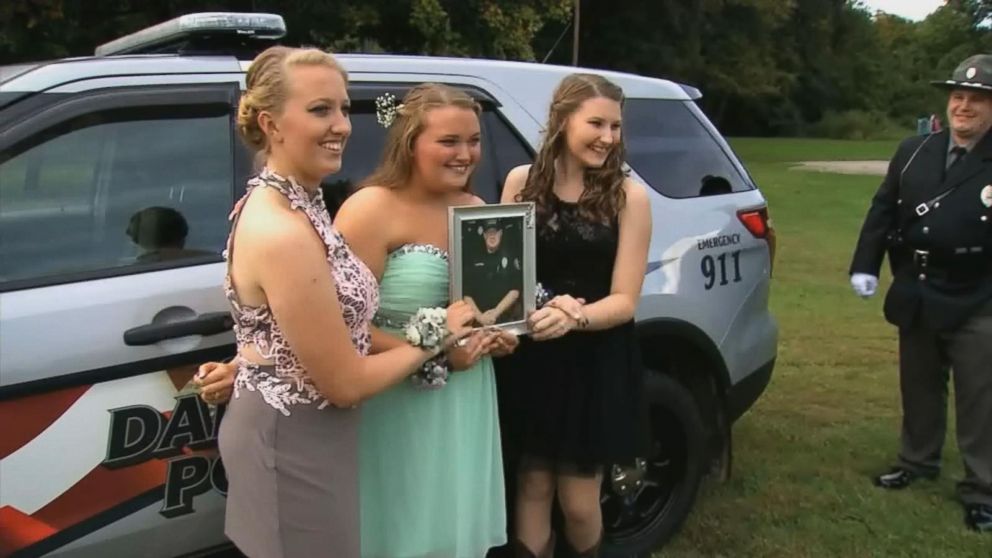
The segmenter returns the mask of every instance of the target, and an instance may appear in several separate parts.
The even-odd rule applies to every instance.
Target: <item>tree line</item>
[[[902,135],[920,114],[943,113],[943,97],[928,81],[945,78],[969,54],[992,51],[992,0],[949,0],[923,21],[913,22],[895,16],[871,13],[859,0],[226,0],[5,0],[0,3],[0,65],[91,54],[96,45],[178,15],[198,11],[252,11],[280,13],[286,20],[289,33],[286,43],[318,45],[336,52],[382,52],[463,56],[570,64],[576,54],[580,66],[624,71],[670,79],[695,86],[703,92],[702,107],[724,133],[738,135],[807,135],[854,138]],[[578,40],[573,42],[575,4],[579,3]]]

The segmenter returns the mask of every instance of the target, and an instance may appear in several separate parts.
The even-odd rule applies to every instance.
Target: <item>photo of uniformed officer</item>
[[[904,489],[920,479],[933,479],[940,473],[948,410],[948,381],[954,381],[957,439],[965,474],[958,484],[958,497],[964,508],[964,523],[973,530],[992,533],[992,222],[992,55],[980,54],[964,60],[948,79],[931,83],[947,92],[947,128],[940,132],[908,138],[897,149],[886,176],[871,203],[852,259],[850,281],[857,295],[867,298],[876,292],[882,259],[887,254],[894,279],[884,301],[884,317],[898,328],[900,383],[903,413],[898,457],[890,470],[873,478],[874,484],[885,490]]]
[[[485,326],[524,320],[521,294],[523,289],[522,240],[522,217],[503,217],[501,218],[471,219],[462,222],[462,289],[464,300],[475,308],[478,324]]]

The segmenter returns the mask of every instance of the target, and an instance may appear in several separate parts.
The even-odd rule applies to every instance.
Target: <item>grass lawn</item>
[[[992,557],[992,536],[971,533],[964,528],[961,506],[954,500],[954,482],[963,471],[952,429],[948,434],[942,478],[935,482],[920,482],[904,492],[890,493],[872,487],[868,477],[889,467],[896,453],[900,420],[895,329],[882,318],[882,295],[864,302],[853,294],[846,278],[849,259],[868,203],[881,178],[788,170],[788,162],[806,160],[888,159],[897,142],[856,142],[782,139],[741,139],[731,141],[767,198],[779,239],[771,305],[781,327],[778,361],[771,384],[761,399],[734,427],[734,476],[724,484],[709,479],[701,491],[699,502],[681,533],[657,557]]]

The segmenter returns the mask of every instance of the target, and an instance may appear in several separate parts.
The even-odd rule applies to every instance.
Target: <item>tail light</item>
[[[767,238],[770,228],[767,207],[762,207],[757,209],[743,210],[739,210],[737,214],[740,220],[747,230],[755,237],[761,239]]]
[[[739,219],[745,228],[756,238],[766,240],[769,250],[770,266],[773,267],[775,258],[776,244],[775,232],[769,217],[767,207],[762,207],[754,209],[740,210],[737,213]]]

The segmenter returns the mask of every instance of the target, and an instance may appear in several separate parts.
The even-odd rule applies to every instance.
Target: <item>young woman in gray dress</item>
[[[404,345],[367,357],[371,343],[369,325],[379,301],[375,278],[334,228],[322,203],[320,179],[339,170],[343,150],[351,131],[346,74],[331,55],[318,50],[273,47],[259,55],[248,70],[237,125],[246,143],[260,152],[265,165],[233,212],[225,290],[231,304],[238,347],[238,371],[231,400],[220,429],[219,445],[229,482],[225,533],[251,558],[360,557],[358,486],[358,402],[402,380],[465,331],[473,311],[463,303],[422,315],[418,345]]]

